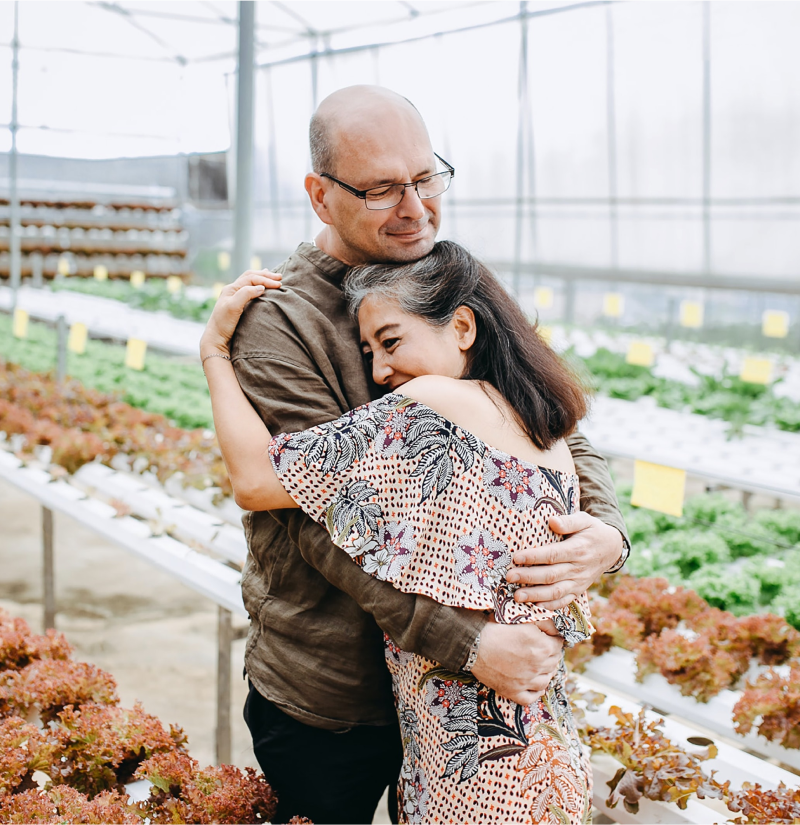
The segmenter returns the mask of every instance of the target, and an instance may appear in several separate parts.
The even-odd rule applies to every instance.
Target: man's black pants
[[[360,726],[341,732],[318,729],[295,720],[265,698],[251,685],[244,709],[244,718],[251,732],[255,755],[266,778],[278,795],[279,805],[273,822],[286,823],[294,815],[309,817],[316,825],[335,825],[339,823],[370,824],[384,790],[389,786],[389,810],[393,822],[397,822],[396,785],[402,761],[402,747],[399,725],[377,726]]]

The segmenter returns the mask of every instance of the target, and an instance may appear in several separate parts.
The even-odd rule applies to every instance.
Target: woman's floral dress
[[[422,403],[392,393],[324,425],[272,439],[269,456],[284,487],[301,508],[328,529],[333,541],[366,571],[406,592],[426,595],[441,603],[495,613],[496,621],[508,624],[552,619],[568,646],[587,638],[592,631],[585,594],[563,610],[553,611],[513,601],[513,587],[503,579],[514,549],[536,546],[558,539],[547,526],[551,515],[575,512],[579,507],[578,477],[521,461],[490,447]],[[583,823],[591,819],[591,771],[577,734],[564,687],[564,664],[536,705],[520,706],[497,695],[466,672],[451,673],[434,662],[401,650],[386,636],[386,657],[392,676],[405,756],[398,784],[400,822],[419,823],[514,822]]]

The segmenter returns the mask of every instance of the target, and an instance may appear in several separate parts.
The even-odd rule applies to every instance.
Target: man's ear
[[[475,317],[472,309],[467,306],[463,305],[457,308],[453,316],[451,323],[458,342],[459,349],[464,353],[471,348],[475,341],[477,331]]]
[[[327,225],[332,225],[333,223],[326,205],[325,200],[329,189],[326,183],[326,179],[322,178],[319,174],[311,172],[306,175],[305,180],[305,187],[313,209],[320,220]]]

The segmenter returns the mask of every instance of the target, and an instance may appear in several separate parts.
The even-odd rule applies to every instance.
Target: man
[[[319,823],[369,823],[385,787],[397,780],[402,748],[383,653],[382,629],[403,649],[414,651],[455,671],[468,667],[478,679],[514,701],[530,702],[549,682],[561,643],[532,625],[502,626],[488,622],[482,614],[439,605],[424,597],[405,594],[363,572],[332,544],[325,530],[297,510],[245,515],[249,555],[243,578],[243,596],[252,620],[245,657],[251,688],[245,710],[257,759],[281,799],[277,822],[299,813]],[[384,393],[364,370],[357,327],[347,315],[339,286],[348,267],[359,263],[414,261],[431,251],[440,222],[441,197],[426,179],[441,172],[418,110],[401,96],[377,87],[362,86],[339,90],[321,103],[311,122],[312,171],[305,182],[311,204],[324,226],[313,244],[305,243],[282,265],[282,288],[250,304],[232,341],[232,360],[243,389],[272,432],[297,431],[333,418]],[[520,548],[507,578],[527,586],[516,594],[554,608],[566,604],[604,572],[624,563],[627,541],[605,463],[578,434],[569,441],[582,483],[582,513],[553,521],[558,532],[571,536],[561,543],[538,549]],[[398,184],[391,208],[371,209],[376,203],[364,190]]]

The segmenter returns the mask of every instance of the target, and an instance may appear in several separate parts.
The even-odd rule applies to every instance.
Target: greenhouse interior
[[[724,823],[800,823],[800,81],[800,3],[756,0],[528,2],[497,0],[46,2],[3,0],[0,20],[0,823],[324,822]],[[243,492],[250,466],[280,492]]]

